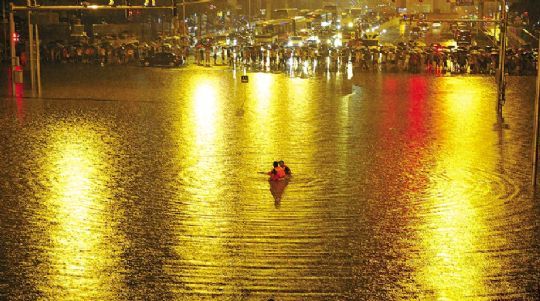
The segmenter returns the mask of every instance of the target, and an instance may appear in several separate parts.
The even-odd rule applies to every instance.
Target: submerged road
[[[324,300],[535,300],[539,297],[540,257],[539,201],[529,187],[534,78],[509,78],[504,124],[499,124],[495,113],[496,85],[491,77],[362,73],[358,74],[330,73],[303,79],[280,74],[250,73],[250,82],[242,85],[239,74],[216,68],[162,69],[157,68],[72,66],[44,67],[44,98],[0,98],[0,299],[21,300]],[[273,187],[259,171],[269,171],[273,160],[284,159],[295,174],[287,186]]]

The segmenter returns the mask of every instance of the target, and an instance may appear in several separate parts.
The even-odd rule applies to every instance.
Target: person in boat
[[[287,176],[293,175],[292,174],[292,173],[289,167],[286,165],[285,164],[283,160],[281,160],[280,162],[279,160],[279,165],[284,171]]]
[[[285,178],[286,176],[285,170],[281,167],[280,167],[278,162],[274,160],[273,164],[273,168],[270,172],[266,173],[270,176],[270,180],[273,181],[277,181]]]

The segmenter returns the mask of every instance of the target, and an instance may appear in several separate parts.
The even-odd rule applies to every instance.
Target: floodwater
[[[539,204],[530,187],[530,158],[534,78],[511,78],[502,123],[495,113],[495,81],[488,77],[440,77],[408,74],[342,73],[323,74],[309,78],[291,78],[284,74],[250,73],[247,85],[240,82],[240,73],[217,68],[147,69],[132,67],[90,67],[69,65],[44,70],[44,99],[2,97],[0,104],[0,300],[269,300],[501,300],[539,300],[540,254]],[[270,185],[262,171],[270,171],[272,161],[284,159],[295,175],[289,182]]]

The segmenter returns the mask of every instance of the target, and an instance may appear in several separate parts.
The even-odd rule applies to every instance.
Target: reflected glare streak
[[[354,74],[353,69],[353,65],[352,63],[348,63],[347,66],[347,78],[348,80],[352,79],[352,78]]]
[[[274,80],[273,75],[269,74],[261,73],[256,73],[252,75],[253,79],[254,86],[249,96],[255,102],[257,115],[262,116],[268,114],[270,106],[271,96],[272,95],[271,91],[274,91]],[[248,95],[245,96],[248,97]]]
[[[462,88],[455,84],[456,92],[448,95],[444,101],[448,111],[447,120],[439,120],[448,127],[443,132],[446,152],[439,155],[436,168],[438,176],[432,179],[432,186],[428,192],[429,198],[423,206],[429,213],[424,219],[425,224],[422,247],[425,251],[426,258],[421,261],[420,281],[427,286],[424,291],[431,292],[435,295],[426,297],[436,300],[460,300],[489,293],[483,281],[486,277],[486,272],[490,263],[485,254],[476,251],[485,247],[479,239],[485,226],[484,214],[479,210],[477,185],[481,185],[483,179],[470,179],[476,175],[471,170],[479,167],[478,163],[483,162],[486,169],[495,169],[495,164],[489,154],[478,152],[483,143],[483,136],[477,134],[483,127],[478,116],[483,114],[483,108],[477,100],[480,90],[473,86]],[[495,272],[491,264],[491,273]]]
[[[206,145],[213,142],[213,137],[214,139],[216,129],[215,122],[217,112],[216,95],[215,89],[213,85],[207,82],[201,82],[196,88],[194,95],[194,117],[197,140],[197,144],[202,144]]]
[[[200,283],[224,283],[224,278],[227,258],[223,250],[223,242],[224,232],[229,222],[226,212],[227,203],[222,203],[221,188],[226,180],[225,168],[219,158],[220,153],[226,148],[227,139],[219,139],[222,135],[223,119],[221,114],[224,100],[218,92],[218,84],[205,77],[196,78],[187,102],[181,103],[191,116],[186,124],[178,123],[180,136],[174,137],[182,147],[179,151],[179,162],[186,167],[180,175],[180,181],[186,185],[177,197],[182,198],[189,194],[188,201],[180,205],[177,210],[184,216],[183,220],[178,220],[179,224],[177,239],[176,252],[181,259],[180,266],[166,268],[168,274],[179,274],[178,268],[186,268],[180,276],[185,284],[185,290],[205,294],[214,292],[212,286],[204,287]]]
[[[52,244],[49,255],[51,267],[55,270],[51,277],[49,284],[51,288],[62,288],[63,296],[51,292],[55,298],[70,300],[83,299],[88,296],[97,297],[107,297],[111,292],[108,288],[111,284],[110,279],[100,276],[108,266],[111,258],[107,258],[103,238],[111,228],[105,227],[98,231],[92,230],[95,223],[106,224],[107,217],[102,216],[111,198],[105,188],[110,176],[111,170],[101,167],[105,159],[102,154],[106,151],[100,136],[92,129],[84,126],[52,130],[52,143],[50,148],[51,160],[49,175],[52,186],[52,193],[48,201],[49,215],[58,223],[50,227],[50,240]]]
[[[309,97],[309,80],[299,78],[295,78],[290,80],[292,81],[291,89],[289,90],[288,101],[289,103],[283,108],[287,108],[287,114],[291,115],[290,120],[307,120],[309,112],[312,107],[316,105],[311,100]],[[301,130],[298,128],[294,130]]]
[[[248,131],[247,139],[250,146],[260,149],[266,149],[270,147],[274,147],[272,143],[272,135],[273,133],[271,124],[274,122],[274,114],[280,114],[276,110],[277,107],[276,102],[280,101],[278,93],[271,93],[276,90],[276,82],[280,80],[276,75],[260,73],[256,73],[252,75],[253,77],[252,85],[240,86],[241,89],[248,89],[246,93],[241,95],[245,98],[245,107],[252,107],[253,114],[246,115],[243,121]]]

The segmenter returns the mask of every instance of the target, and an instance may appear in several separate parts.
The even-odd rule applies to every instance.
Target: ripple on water
[[[456,299],[487,300],[535,298],[539,273],[538,206],[526,187],[529,126],[527,103],[519,103],[520,89],[509,95],[508,129],[493,132],[493,117],[484,109],[492,105],[488,78],[456,79],[391,74],[372,76],[365,72],[348,81],[335,77],[292,80],[283,75],[250,75],[250,84],[238,87],[230,73],[208,69],[184,71],[128,68],[117,74],[90,77],[84,72],[51,75],[48,93],[78,93],[88,97],[84,100],[54,98],[24,101],[24,118],[16,101],[0,104],[0,151],[4,160],[0,160],[1,213],[0,298],[14,296],[20,299],[92,299],[265,300],[273,296],[277,300],[351,300]],[[269,170],[271,161],[284,158],[295,174],[279,196],[260,172]],[[66,74],[81,81],[66,89]],[[246,113],[241,116],[233,114],[243,105]],[[111,87],[112,78],[124,78]],[[117,101],[95,101],[91,98],[113,99]],[[88,87],[101,87],[95,94]]]

